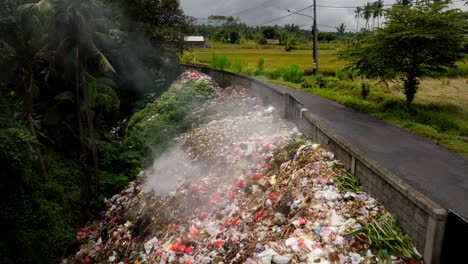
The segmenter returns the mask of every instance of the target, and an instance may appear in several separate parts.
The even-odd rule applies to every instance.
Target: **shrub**
[[[269,78],[275,80],[277,80],[283,76],[284,69],[280,67],[278,67],[273,70],[269,72],[268,73]]]
[[[211,64],[210,64],[212,68],[217,69],[223,70],[225,69],[229,69],[231,64],[229,60],[228,60],[226,56],[219,55],[215,54],[212,54]]]
[[[178,53],[177,55],[179,60],[179,63],[186,64],[199,64],[199,62],[196,57],[193,51],[183,50],[185,51],[181,54]]]
[[[301,85],[302,88],[311,88],[312,86],[312,84],[306,80],[307,81],[302,82]]]
[[[252,67],[248,67],[243,70],[243,74],[249,76],[254,76],[256,73],[256,69]]]
[[[286,81],[294,83],[298,83],[302,82],[304,73],[305,72],[298,67],[300,66],[296,64],[292,64],[284,70],[283,79]]]
[[[237,73],[241,73],[246,66],[248,65],[247,61],[239,59],[235,59],[232,65],[231,66],[231,70]]]
[[[357,72],[354,70],[349,69],[345,68],[346,69],[338,69],[335,71],[335,75],[338,79],[343,80],[352,80],[354,76],[357,76]]]
[[[258,75],[264,71],[264,58],[265,57],[262,56],[258,57],[257,64],[256,75]]]
[[[313,77],[316,84],[319,88],[325,88],[326,85],[326,81],[324,76],[320,74],[318,75],[317,75]]]
[[[201,82],[196,82],[190,81],[179,87],[172,87],[159,98],[134,115],[129,122],[128,129],[128,138],[124,143],[126,148],[136,152],[131,156],[140,156],[141,162],[146,163],[166,149],[174,143],[174,135],[189,128],[195,119],[191,113],[194,108],[200,105],[209,98],[211,90],[207,85]]]

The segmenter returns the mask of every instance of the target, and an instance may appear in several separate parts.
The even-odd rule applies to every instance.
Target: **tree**
[[[278,36],[277,31],[275,28],[276,27],[267,26],[269,27],[265,27],[262,31],[262,32],[266,39],[274,39]]]
[[[341,38],[345,33],[346,29],[346,25],[343,23],[342,23],[337,27],[336,28],[337,32],[340,36]]]
[[[446,10],[450,1],[444,1],[431,4],[424,4],[420,3],[411,8],[397,5],[386,11],[387,20],[385,28],[378,29],[361,43],[349,47],[339,55],[341,59],[345,59],[351,62],[348,67],[355,69],[361,74],[370,78],[379,78],[386,80],[400,78],[404,84],[404,89],[408,107],[412,103],[419,84],[418,78],[424,75],[444,70],[443,66],[450,67],[457,61],[462,59],[462,45],[468,22],[464,18],[464,14],[458,9]]]
[[[240,34],[236,31],[231,31],[229,35],[229,39],[231,44],[238,44],[240,40]]]
[[[357,18],[356,32],[360,31],[359,30],[359,19],[362,15],[363,8],[361,7],[356,7],[355,12],[354,10],[355,16],[356,20]]]
[[[362,13],[363,18],[366,20],[366,29],[370,30],[370,28],[369,21],[373,14],[373,7],[371,3],[367,2],[363,8]]]
[[[378,26],[379,28],[380,26],[380,18],[383,14],[383,9],[384,5],[383,0],[378,0],[375,2],[373,2],[373,18],[377,18]]]

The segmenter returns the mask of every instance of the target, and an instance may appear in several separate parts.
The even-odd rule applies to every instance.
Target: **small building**
[[[270,45],[280,45],[280,43],[279,39],[267,39],[267,44]]]
[[[208,42],[205,41],[203,36],[186,36],[184,39],[186,48],[208,48],[210,47]]]

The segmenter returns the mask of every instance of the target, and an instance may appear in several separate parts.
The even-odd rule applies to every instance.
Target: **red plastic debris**
[[[228,227],[228,223],[226,222],[222,224],[219,229],[220,231],[224,229],[227,225]]]
[[[264,145],[262,148],[262,152],[266,152],[269,151],[270,147],[270,145],[268,144]]]
[[[262,160],[265,161],[269,159],[269,157],[267,156],[263,156]]]
[[[195,78],[193,77],[197,77],[197,74],[196,73],[192,73],[191,72],[190,77]]]
[[[297,242],[297,246],[301,246],[304,242],[304,240],[300,240]]]
[[[224,244],[224,241],[217,241],[213,244],[217,247],[219,247]]]
[[[84,261],[86,262],[84,263],[89,263],[93,260],[88,256],[86,257],[85,257]]]
[[[194,229],[190,228],[189,233],[191,234],[189,235],[196,236],[198,235],[198,232]]]
[[[235,217],[231,222],[231,226],[233,226],[234,227],[237,223],[239,219],[239,217]]]
[[[186,248],[184,253],[189,254],[193,252],[195,250],[193,248],[189,247]]]
[[[177,251],[178,251],[179,248],[181,244],[181,243],[177,241],[175,242],[174,242],[170,248],[170,250]]]
[[[254,173],[251,178],[251,180],[257,180],[261,178],[263,176],[259,173]]]
[[[265,210],[263,207],[255,216],[253,219],[253,221],[256,221],[257,220],[264,214]]]
[[[242,180],[238,180],[235,186],[235,187],[239,188],[243,188],[244,186],[244,182]]]
[[[268,199],[273,199],[278,195],[276,193],[272,192],[271,191],[268,195]]]
[[[192,264],[192,262],[189,258],[189,260],[188,260],[183,264]]]
[[[203,220],[207,218],[208,217],[208,213],[206,212],[201,212],[198,216],[198,220]]]
[[[307,220],[303,218],[299,217],[298,220],[299,225],[305,225],[307,222]]]
[[[184,253],[187,247],[184,245],[180,245],[177,249],[178,252],[180,252]]]
[[[233,192],[228,196],[228,197],[229,200],[233,200],[234,199],[236,194]]]

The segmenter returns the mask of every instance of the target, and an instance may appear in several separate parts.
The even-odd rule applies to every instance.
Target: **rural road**
[[[457,153],[452,152],[431,142],[424,138],[371,116],[356,111],[349,108],[316,95],[286,87],[281,88],[292,95],[322,122],[340,136],[370,156],[376,161],[402,179],[407,183],[446,209],[450,209],[468,220],[468,159]]]

